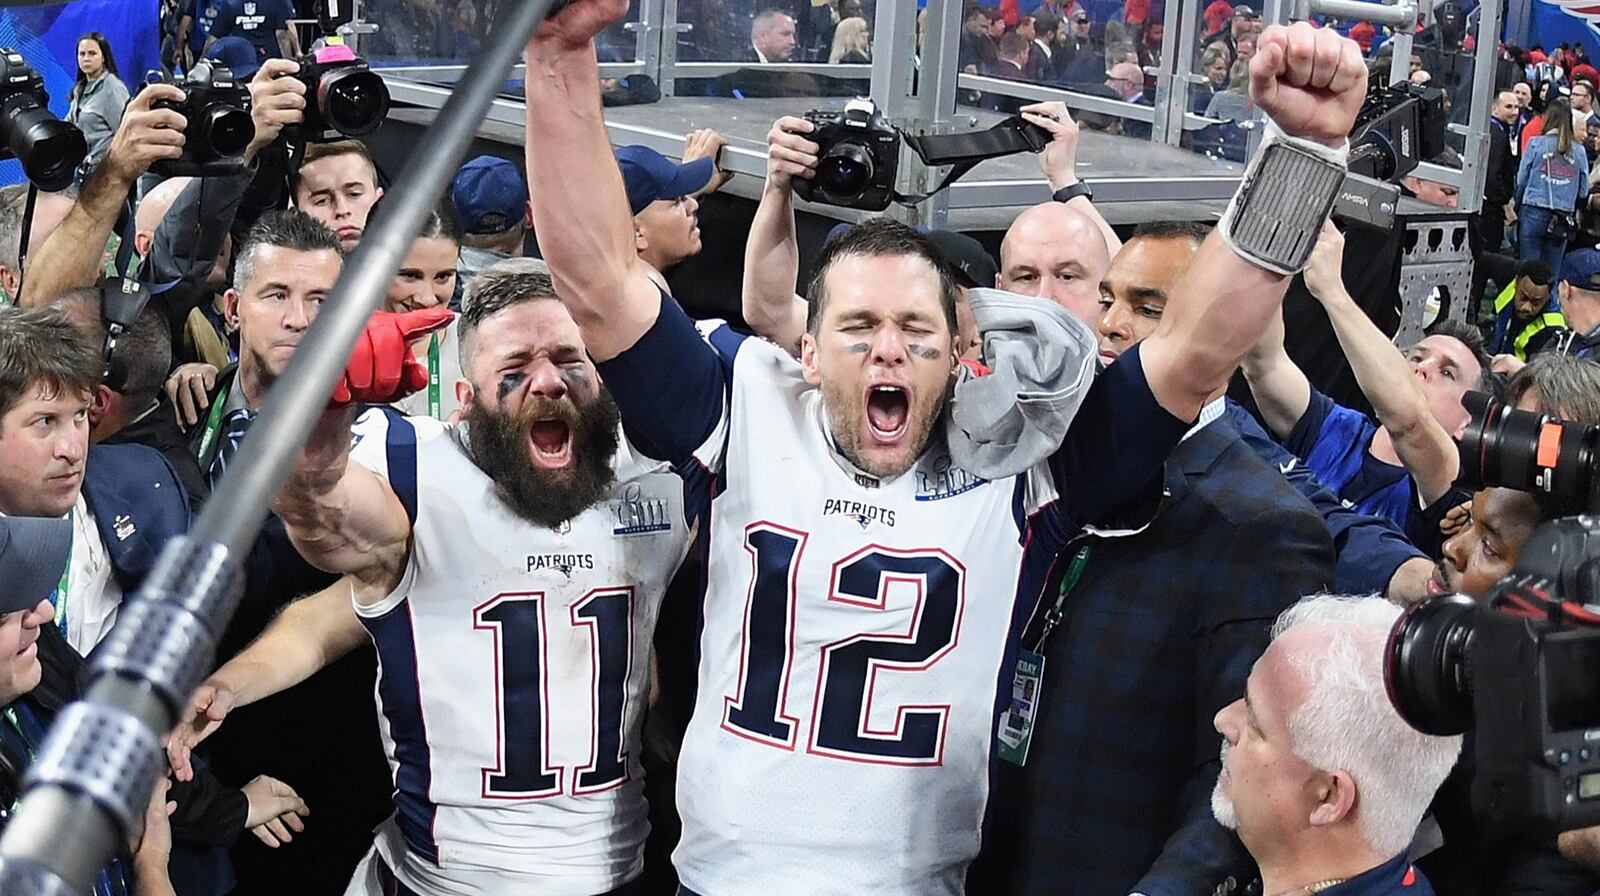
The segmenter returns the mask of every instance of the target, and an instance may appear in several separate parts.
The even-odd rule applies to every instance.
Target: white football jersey
[[[516,893],[591,894],[612,890],[640,872],[648,826],[640,759],[641,720],[648,696],[651,639],[662,595],[690,543],[682,480],[665,464],[640,458],[624,442],[615,461],[616,483],[606,498],[555,530],[518,518],[495,494],[494,482],[468,457],[465,428],[373,410],[359,421],[353,459],[386,476],[414,521],[411,553],[400,584],[382,602],[355,608],[377,646],[382,736],[396,783],[396,824],[412,857],[394,854],[395,838],[379,837],[376,847],[403,883],[425,894],[448,890],[408,869],[427,859],[427,878],[447,882],[456,868],[462,880],[505,880],[504,888],[474,887],[485,896]]]
[[[704,342],[669,299],[654,328],[624,355],[599,367],[641,449],[679,462],[694,477],[712,480],[689,493],[710,495],[708,591],[704,599],[697,700],[680,759],[677,797],[684,833],[673,858],[684,887],[702,896],[856,894],[915,896],[961,893],[967,866],[978,852],[1003,678],[1009,679],[1015,630],[1031,608],[1065,535],[1067,516],[1056,502],[1052,461],[1023,476],[988,482],[953,466],[938,437],[910,472],[883,482],[852,467],[833,446],[820,391],[804,383],[798,363],[776,346],[707,324]],[[1095,491],[1099,454],[1076,442],[1062,468],[1085,495]],[[1087,442],[1100,447],[1118,426],[1091,426]],[[1105,409],[1091,389],[1088,414]]]

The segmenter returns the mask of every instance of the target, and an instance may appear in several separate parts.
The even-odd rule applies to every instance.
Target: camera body
[[[364,135],[376,130],[385,120],[390,104],[390,95],[383,80],[369,65],[338,38],[326,38],[308,55],[298,59],[299,70],[296,76],[306,86],[306,104],[301,134],[310,142],[323,142]]]
[[[1600,550],[1600,517],[1582,516],[1544,523],[1524,548],[1515,571],[1485,596],[1484,606],[1461,594],[1436,598],[1409,609],[1391,633],[1385,673],[1391,701],[1410,724],[1428,734],[1449,735],[1474,729],[1475,771],[1471,790],[1475,813],[1499,830],[1514,831],[1534,826],[1560,831],[1600,824],[1600,628],[1581,626],[1564,619],[1534,618],[1519,610],[1571,585],[1587,600],[1594,597]]]
[[[1444,149],[1448,118],[1444,109],[1444,92],[1438,88],[1403,83],[1386,86],[1374,80],[1350,134],[1349,172],[1335,203],[1334,215],[1344,221],[1385,229],[1393,228],[1400,194],[1397,182],[1416,168],[1419,163],[1440,153]]]
[[[1463,595],[1440,596],[1409,608],[1391,631],[1384,665],[1389,700],[1408,723],[1426,734],[1453,735],[1473,729],[1475,765],[1472,790],[1473,811],[1495,829],[1510,832],[1536,828],[1567,830],[1600,824],[1600,608],[1600,516],[1577,515],[1542,522],[1519,551],[1514,569],[1478,601]],[[1542,502],[1547,517],[1578,506],[1600,511],[1600,495],[1594,488],[1596,428],[1512,408],[1481,393],[1468,393],[1463,401],[1473,418],[1462,438],[1460,483],[1470,488],[1505,487],[1529,492]]]
[[[183,101],[157,101],[152,107],[175,110],[185,118],[185,143],[182,155],[175,159],[159,161],[151,166],[152,171],[164,177],[187,176],[207,177],[233,174],[244,168],[244,154],[256,134],[251,113],[251,98],[247,86],[237,81],[227,68],[202,62],[180,81],[169,81],[159,72],[150,72],[145,84],[171,83],[186,92]]]
[[[87,153],[87,143],[77,127],[54,116],[48,109],[49,98],[42,78],[15,49],[0,49],[0,159],[17,158],[30,181],[47,191],[57,191],[69,185]]]
[[[816,176],[811,179],[796,178],[794,187],[796,194],[804,200],[872,211],[883,211],[894,199],[901,140],[899,132],[888,124],[871,100],[857,99],[848,102],[843,112],[809,111],[803,117],[815,126],[808,138],[818,144]]]

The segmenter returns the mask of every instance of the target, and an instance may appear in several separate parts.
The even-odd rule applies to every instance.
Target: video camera
[[[237,82],[228,68],[201,61],[184,79],[173,81],[156,71],[147,75],[146,84],[172,83],[186,93],[182,101],[157,101],[152,107],[175,110],[185,118],[185,141],[182,155],[175,159],[159,161],[151,165],[151,171],[163,177],[189,176],[198,177],[224,176],[243,170],[244,155],[255,135],[248,86]]]
[[[1384,667],[1389,698],[1401,716],[1420,732],[1451,736],[1473,728],[1476,769],[1472,785],[1473,810],[1493,828],[1510,832],[1535,827],[1560,831],[1600,824],[1600,612],[1600,517],[1585,515],[1551,520],[1540,525],[1520,551],[1514,570],[1491,589],[1481,604],[1463,595],[1440,596],[1409,608],[1391,631]],[[1583,502],[1597,512],[1595,450],[1600,428],[1516,410],[1477,392],[1465,398],[1473,419],[1461,443],[1463,485],[1523,489],[1559,502]]]
[[[1399,199],[1398,181],[1412,172],[1421,161],[1437,156],[1445,147],[1447,117],[1444,107],[1444,92],[1438,88],[1402,83],[1385,86],[1374,80],[1349,136],[1348,175],[1335,202],[1334,217],[1383,229],[1392,229]]]
[[[28,179],[44,191],[62,190],[72,182],[76,170],[87,154],[86,140],[77,127],[54,116],[48,109],[49,98],[41,76],[14,49],[0,48],[0,159],[15,158],[20,162]]]
[[[986,130],[944,135],[907,135],[887,122],[870,98],[849,100],[842,112],[811,110],[803,116],[815,126],[808,138],[819,146],[815,178],[795,180],[795,192],[803,200],[879,212],[895,202],[913,205],[945,187],[981,161],[1018,152],[1039,152],[1052,140],[1050,133],[1016,115]],[[945,180],[927,194],[904,196],[895,191],[902,140],[929,166],[953,165]]]

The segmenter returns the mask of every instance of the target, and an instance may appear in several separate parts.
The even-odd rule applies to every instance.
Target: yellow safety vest
[[[1566,327],[1567,323],[1562,313],[1552,311],[1543,313],[1522,325],[1523,329],[1516,335],[1512,343],[1512,353],[1520,360],[1527,361],[1527,346],[1532,339],[1547,328],[1554,327]],[[1495,311],[1497,315],[1505,311],[1512,301],[1515,291],[1515,280],[1495,298]],[[1514,317],[1510,325],[1517,324]]]

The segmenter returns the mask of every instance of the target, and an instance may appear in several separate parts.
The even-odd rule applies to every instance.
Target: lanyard
[[[196,459],[204,459],[216,438],[224,412],[224,408],[230,396],[231,384],[215,397],[203,432]]]
[[[68,633],[67,612],[68,594],[71,564],[71,553],[69,548],[68,561],[61,575],[52,603],[54,611],[53,621],[65,641]],[[69,513],[69,519],[73,520],[75,538],[76,520],[74,514]]]
[[[441,384],[440,339],[438,333],[431,334],[427,355],[428,379],[428,390],[427,395],[429,416],[437,420],[442,419]]]
[[[1087,564],[1091,549],[1090,544],[1086,543],[1079,547],[1074,554],[1064,575],[1055,603],[1048,612],[1035,648],[1036,653],[1042,653],[1045,640],[1061,620],[1063,616],[1062,609],[1067,598],[1077,585]]]

